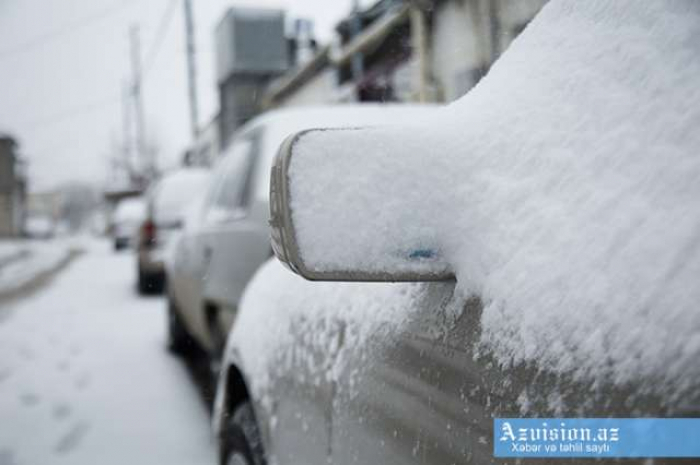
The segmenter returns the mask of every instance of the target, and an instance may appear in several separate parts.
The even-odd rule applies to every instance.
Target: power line
[[[186,31],[187,55],[188,87],[188,92],[190,108],[190,121],[193,141],[197,139],[199,134],[198,111],[197,80],[196,55],[194,23],[194,17],[192,7],[191,0],[184,0],[184,11]]]
[[[50,116],[17,124],[17,126],[23,126],[29,129],[34,129],[55,124],[105,108],[114,105],[120,101],[121,95],[116,95],[108,98],[95,101],[68,109],[54,114]]]
[[[153,65],[161,48],[161,46],[166,36],[175,13],[177,4],[179,3],[179,0],[170,0],[162,16],[158,26],[154,40],[151,46],[148,50],[144,62],[143,71],[143,75],[142,79],[145,79]]]
[[[94,14],[68,24],[62,27],[46,33],[12,47],[0,50],[0,61],[12,56],[33,50],[53,41],[57,38],[71,34],[87,26],[103,20],[132,3],[135,0],[120,0],[112,4],[108,7]]]
[[[16,125],[30,129],[36,129],[50,126],[100,110],[118,104],[124,97],[119,94],[72,107],[49,116],[23,122]],[[20,52],[40,46],[45,42],[62,35],[66,35],[81,27],[104,18],[125,6],[134,0],[122,0],[111,5],[111,7],[91,16],[64,27],[59,30],[52,31],[11,49],[0,50],[0,60]],[[179,0],[170,0],[160,20],[154,40],[148,51],[145,65],[141,73],[143,80],[153,65],[167,33]]]

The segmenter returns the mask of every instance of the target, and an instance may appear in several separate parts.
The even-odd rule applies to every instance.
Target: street
[[[85,244],[86,253],[76,259],[47,285],[31,294],[8,302],[0,302],[0,457],[0,465],[47,464],[215,464],[215,443],[212,438],[207,408],[183,362],[169,354],[165,347],[165,303],[162,297],[139,298],[134,289],[135,260],[130,252],[115,254],[107,241],[91,241]]]

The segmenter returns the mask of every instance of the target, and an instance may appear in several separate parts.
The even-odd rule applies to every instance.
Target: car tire
[[[265,465],[266,461],[264,456],[260,434],[254,415],[252,406],[249,401],[244,401],[236,407],[233,414],[228,416],[224,425],[220,439],[220,465]]]
[[[140,295],[159,294],[163,293],[164,289],[165,280],[163,276],[148,274],[140,269],[138,270],[137,285],[138,291]]]
[[[150,286],[150,282],[141,269],[139,269],[137,275],[137,288],[140,295],[145,295],[151,292]]]
[[[167,344],[168,350],[172,353],[183,356],[187,356],[194,352],[196,347],[195,342],[184,325],[178,312],[170,297],[168,298],[167,311],[167,336],[168,340]]]

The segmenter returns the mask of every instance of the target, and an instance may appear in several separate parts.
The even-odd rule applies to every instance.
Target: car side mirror
[[[430,224],[429,215],[421,215],[421,209],[413,211],[404,203],[401,191],[373,188],[391,177],[392,164],[401,163],[400,154],[377,154],[387,158],[380,164],[365,170],[361,160],[353,160],[352,141],[380,135],[367,133],[368,129],[312,129],[289,136],[280,147],[271,171],[270,194],[270,219],[272,248],[277,258],[291,270],[309,280],[384,282],[454,280],[454,275],[443,255],[435,224]]]

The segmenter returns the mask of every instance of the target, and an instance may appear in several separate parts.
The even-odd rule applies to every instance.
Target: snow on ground
[[[700,385],[700,285],[700,130],[700,59],[700,3],[691,1],[564,0],[550,2],[497,62],[481,83],[431,122],[395,129],[315,132],[299,139],[290,169],[293,218],[299,232],[302,257],[322,270],[341,266],[377,270],[403,251],[430,250],[449,262],[463,295],[478,294],[486,305],[482,317],[482,344],[504,364],[533,363],[541,368],[654,391],[670,401],[691,389],[697,396]]]
[[[210,432],[208,413],[182,363],[165,351],[165,324],[164,303],[161,298],[138,298],[134,289],[135,259],[131,253],[114,254],[106,241],[91,244],[87,253],[76,260],[45,289],[9,307],[0,307],[0,460],[3,465],[63,464],[117,465],[130,464],[215,464],[215,448]]]
[[[13,240],[5,239],[0,241],[0,265],[6,261],[11,259],[26,250],[26,248],[21,246],[26,243],[26,241],[20,240]]]
[[[72,251],[79,250],[79,246],[73,238],[68,237],[51,240],[6,240],[0,241],[0,294],[14,290],[30,282],[40,275],[54,269],[64,261]]]

